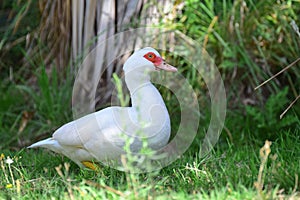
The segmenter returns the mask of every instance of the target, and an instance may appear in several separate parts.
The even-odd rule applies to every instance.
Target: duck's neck
[[[150,75],[142,72],[136,71],[135,72],[125,73],[125,81],[128,89],[129,89],[131,97],[132,95],[132,94],[136,93],[136,91],[145,85],[150,84],[151,84],[150,79]]]
[[[130,73],[125,76],[125,81],[130,92],[132,107],[136,110],[138,115],[137,117],[143,121],[153,120],[153,118],[168,117],[168,112],[165,105],[163,100],[159,92],[150,81],[150,75],[148,74],[136,72],[137,73]]]

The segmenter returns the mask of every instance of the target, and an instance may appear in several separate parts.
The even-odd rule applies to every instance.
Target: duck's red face
[[[157,56],[152,52],[148,52],[148,53],[144,55],[144,59],[145,58],[151,62],[156,66],[160,65],[162,63],[163,59],[161,57]]]
[[[142,57],[146,58],[146,59],[154,64],[156,70],[162,69],[163,70],[167,71],[176,72],[177,70],[176,68],[166,63],[161,57],[156,55],[156,54],[152,52],[149,52],[147,53]]]

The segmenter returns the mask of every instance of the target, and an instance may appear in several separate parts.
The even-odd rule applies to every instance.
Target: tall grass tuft
[[[299,23],[298,15],[294,14],[300,11],[299,3],[294,1],[278,1],[274,4],[273,1],[257,1],[253,0],[249,1],[218,1],[208,0],[200,2],[196,0],[188,0],[183,10],[184,10],[177,23],[177,29],[203,44],[203,46],[215,59],[217,64],[222,71],[226,85],[230,86],[230,92],[228,89],[228,95],[230,99],[229,106],[238,105],[235,103],[262,105],[271,93],[279,91],[285,86],[289,86],[291,93],[299,84],[299,79],[295,78],[299,76],[299,68],[295,67],[278,79],[271,82],[270,84],[258,91],[254,92],[253,88],[266,79],[271,76],[290,63],[298,58],[300,40],[290,24],[294,20]]]

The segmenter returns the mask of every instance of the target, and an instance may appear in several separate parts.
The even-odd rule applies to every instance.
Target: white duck
[[[147,47],[135,52],[125,63],[123,69],[125,73],[125,82],[130,92],[132,107],[109,107],[68,123],[64,125],[54,132],[51,138],[46,139],[33,144],[27,148],[43,147],[64,155],[68,157],[81,167],[87,167],[95,170],[94,161],[104,162],[108,160],[119,160],[124,151],[124,147],[126,138],[131,138],[132,142],[129,149],[133,152],[139,152],[142,146],[142,140],[146,139],[149,147],[154,150],[160,149],[166,145],[169,139],[171,130],[169,114],[162,98],[158,90],[154,87],[150,81],[150,72],[161,69],[166,71],[177,72],[176,68],[166,63],[155,49]]]

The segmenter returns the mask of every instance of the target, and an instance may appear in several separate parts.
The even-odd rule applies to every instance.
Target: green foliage
[[[286,88],[276,94],[272,94],[268,99],[262,109],[258,107],[252,106],[246,106],[246,113],[247,117],[248,127],[251,127],[251,130],[257,132],[265,134],[275,134],[274,132],[282,129],[283,128],[287,128],[297,124],[300,121],[294,113],[288,114],[280,120],[279,118],[280,114],[284,111],[284,109],[288,102],[287,93],[288,95],[288,88]]]
[[[4,84],[0,86],[0,94],[1,92],[0,99],[0,133],[1,137],[0,137],[2,141],[0,145],[0,149],[3,149],[2,148],[13,140],[16,140],[18,137],[18,123],[20,122],[22,115],[22,108],[24,108],[23,103],[23,96],[20,94],[15,86],[10,84],[8,85],[4,85]]]
[[[19,71],[22,65],[23,57],[22,49],[26,46],[31,38],[31,32],[38,26],[40,15],[38,8],[38,1],[34,0],[31,1],[27,0],[18,1],[20,0],[7,1],[9,0],[5,0],[0,3],[1,8],[0,13],[0,69],[2,72],[0,75],[1,79],[4,79],[6,74],[9,74],[9,69],[13,70],[13,72]]]
[[[50,74],[47,73],[44,65],[36,72],[37,82],[37,88],[29,87],[25,85],[19,85],[18,88],[28,99],[30,103],[27,107],[30,107],[35,113],[37,120],[36,122],[38,123],[41,129],[37,132],[30,137],[39,135],[39,132],[52,130],[63,124],[69,120],[72,116],[71,111],[71,107],[72,83],[73,77],[68,73],[64,80],[59,80],[58,76],[58,72],[53,67]]]
[[[1,140],[6,141],[0,144],[0,149],[16,143],[18,141],[24,141],[22,142],[18,142],[21,146],[30,144],[27,143],[29,138],[34,138],[46,133],[50,136],[53,130],[70,120],[71,116],[71,103],[72,81],[73,79],[71,75],[66,76],[65,80],[59,80],[57,72],[54,67],[49,75],[47,73],[44,66],[41,66],[37,71],[35,75],[37,82],[36,88],[25,84],[17,84],[19,85],[9,84],[0,88],[3,93],[0,98],[0,119],[2,119],[0,123]],[[27,118],[23,113],[32,113],[28,115],[34,115]],[[24,124],[25,127],[21,128]]]
[[[252,1],[229,1],[225,0],[221,1],[207,0],[203,1],[191,0],[187,0],[182,13],[174,23],[176,28],[200,43],[210,54],[215,60],[217,65],[222,70],[224,79],[230,87],[228,91],[229,100],[240,98],[239,101],[250,96],[258,101],[263,101],[267,92],[274,92],[280,90],[278,82],[271,82],[260,90],[255,92],[255,96],[252,95],[254,87],[271,76],[272,74],[281,70],[282,68],[298,58],[300,39],[290,24],[293,20],[299,25],[298,14],[300,10],[299,2],[293,1],[277,1],[275,2],[270,0],[262,1],[250,0]],[[299,86],[299,68],[295,66],[286,75],[279,77],[282,85],[290,86],[290,92]]]
[[[117,76],[118,75],[114,73],[113,76],[113,81],[115,85],[117,94],[117,98],[120,102],[120,106],[128,106],[129,104],[129,102],[130,98],[128,94],[127,95],[123,93],[123,88],[121,79]]]
[[[214,59],[221,72],[227,89],[228,107],[226,123],[227,135],[234,141],[244,142],[242,138],[254,137],[260,140],[278,138],[278,130],[297,129],[299,120],[299,110],[296,105],[280,120],[279,115],[286,109],[295,96],[299,95],[300,77],[299,65],[296,65],[255,92],[253,88],[298,58],[300,39],[298,34],[293,28],[291,24],[293,20],[299,25],[299,16],[295,13],[299,13],[300,5],[297,1],[278,1],[274,2],[270,0],[262,1],[251,0],[247,1],[221,1],[207,0],[203,1],[193,0],[187,0],[181,15],[167,25],[177,29],[198,42],[205,48]],[[207,108],[207,96],[205,84],[197,72],[192,69],[183,59],[175,57],[175,66],[179,66],[181,72],[189,81],[198,95],[201,109],[206,116],[210,112]]]

